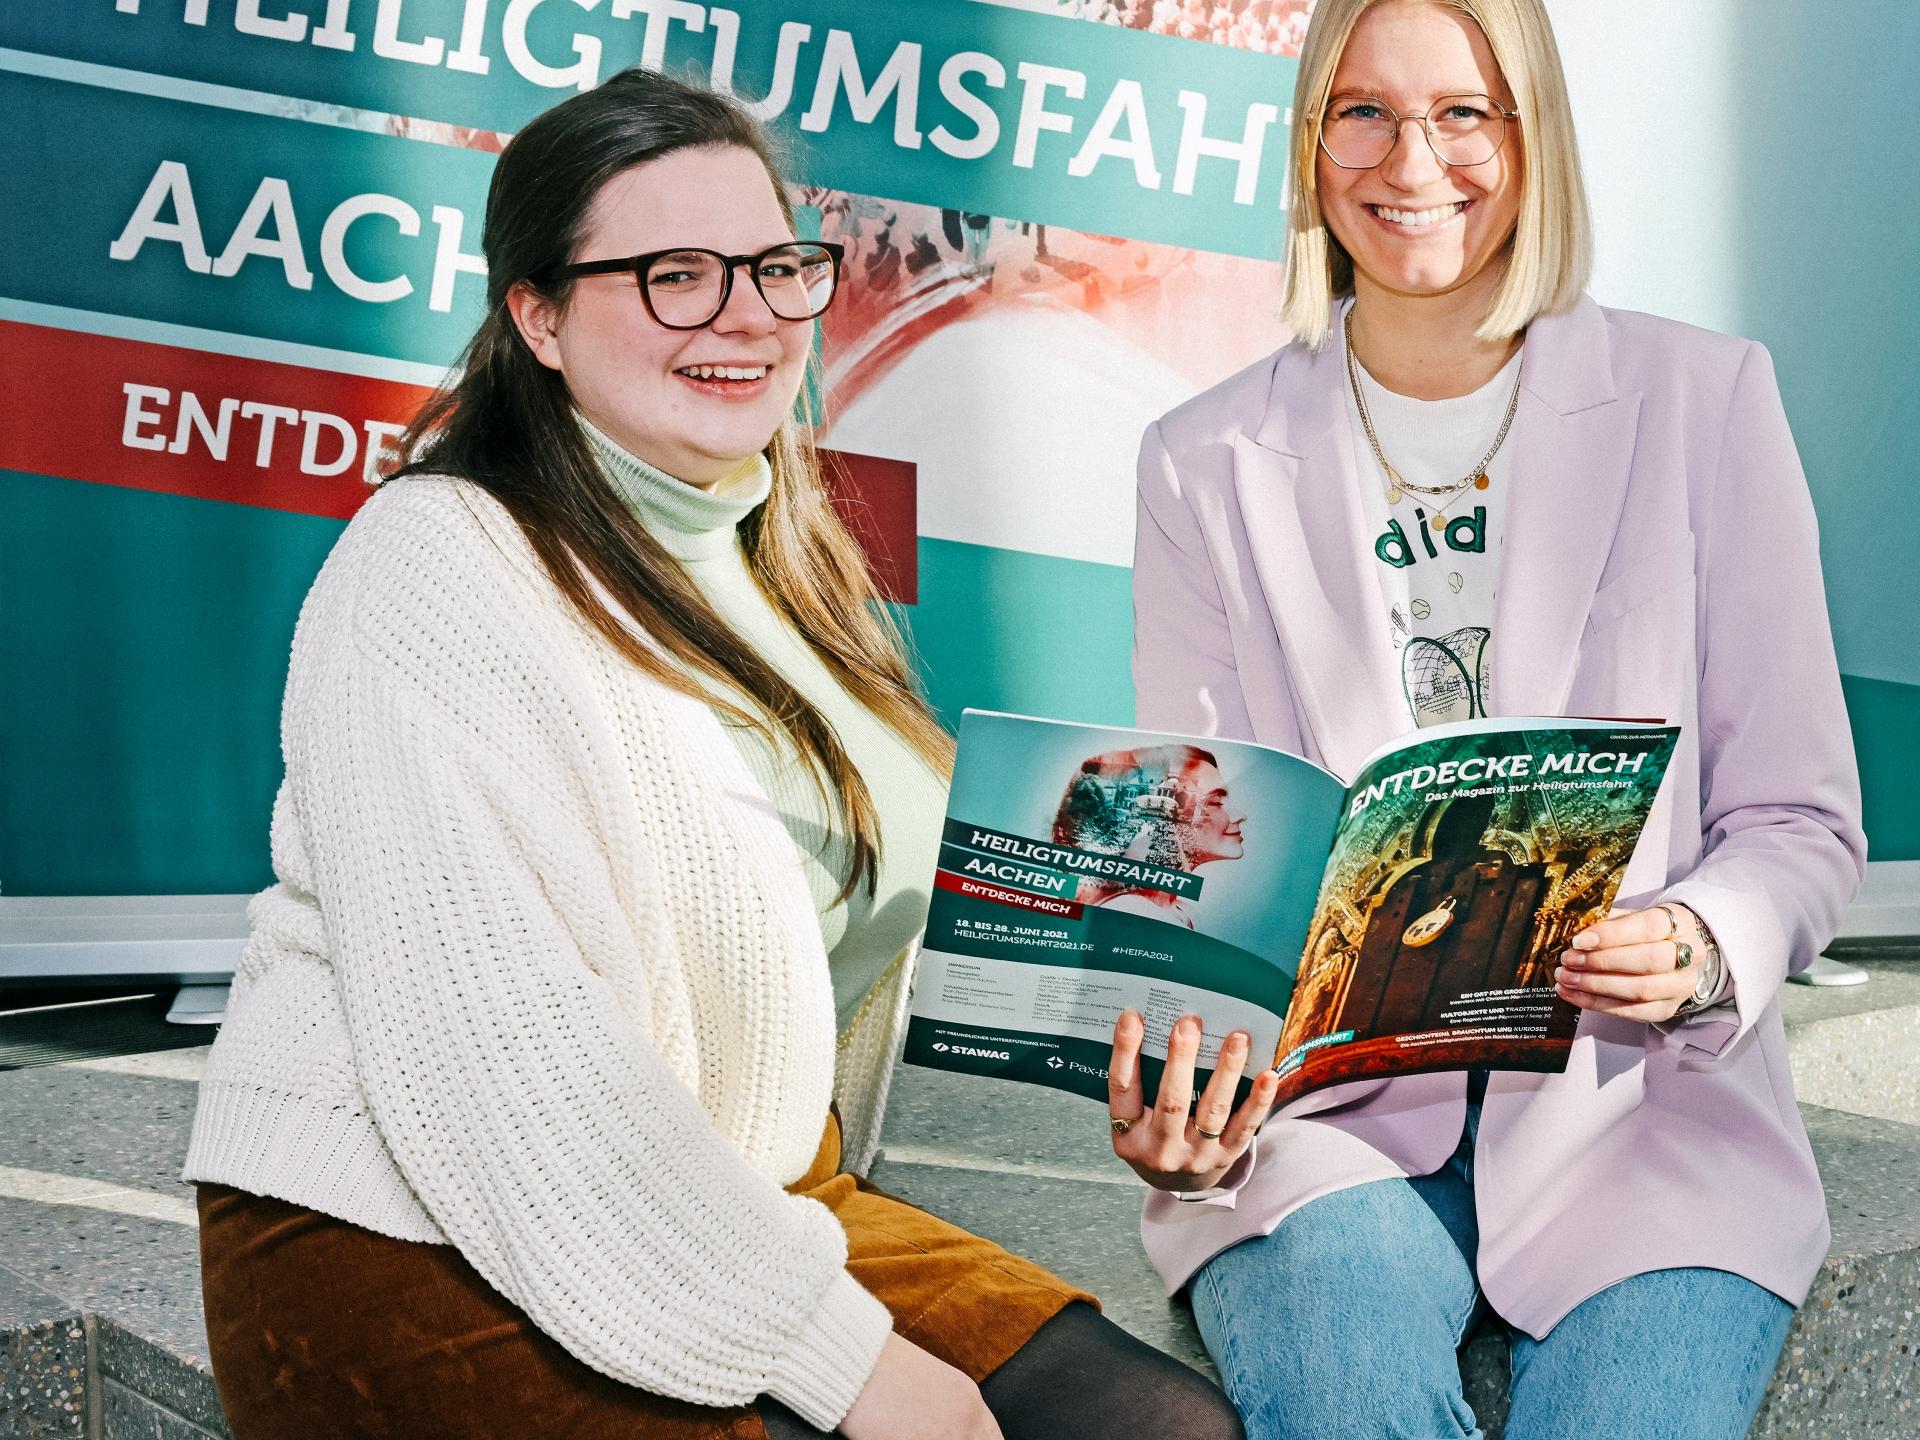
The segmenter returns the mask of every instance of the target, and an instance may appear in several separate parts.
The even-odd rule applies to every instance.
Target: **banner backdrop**
[[[0,262],[0,378],[14,422],[0,432],[0,746],[0,886],[12,894],[240,891],[266,882],[267,817],[279,772],[277,706],[297,605],[327,549],[392,454],[390,442],[475,326],[485,290],[477,243],[492,160],[510,131],[566,95],[634,62],[702,76],[749,99],[790,148],[806,224],[848,246],[851,286],[823,329],[827,445],[888,591],[904,606],[936,704],[951,717],[966,703],[1126,722],[1133,451],[1145,420],[1281,343],[1274,312],[1291,82],[1304,5],[1241,3],[1220,35],[1168,10],[1085,19],[962,3],[608,0],[100,0],[0,10],[0,154],[23,197]]]
[[[512,130],[559,99],[633,63],[701,76],[748,99],[788,145],[805,226],[848,247],[850,286],[822,327],[823,395],[835,482],[916,642],[933,701],[951,721],[965,704],[1124,726],[1132,720],[1127,668],[1134,447],[1145,421],[1282,344],[1277,312],[1291,89],[1308,0],[1058,0],[1053,7],[817,0],[82,0],[0,7],[0,152],[15,200],[0,261],[0,700],[0,888],[10,894],[232,893],[265,884],[280,691],[298,602],[337,535],[392,457],[391,442],[474,328],[484,291],[478,236],[492,160]]]

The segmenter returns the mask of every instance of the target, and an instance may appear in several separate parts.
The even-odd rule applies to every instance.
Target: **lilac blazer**
[[[1629,1275],[1693,1265],[1740,1273],[1795,1304],[1803,1300],[1830,1243],[1821,1183],[1795,1103],[1776,995],[1831,937],[1864,871],[1859,787],[1819,572],[1814,514],[1766,351],[1761,345],[1582,300],[1569,312],[1535,320],[1525,343],[1493,641],[1493,713],[1663,717],[1684,727],[1659,800],[1621,888],[1622,908],[1668,898],[1692,906],[1717,936],[1737,986],[1735,1008],[1658,1026],[1584,1012],[1565,1074],[1494,1073],[1485,1098],[1475,1160],[1481,1285],[1502,1317],[1540,1338],[1580,1301]],[[1352,776],[1366,751],[1409,728],[1361,506],[1338,338],[1316,355],[1295,343],[1179,407],[1148,428],[1142,444],[1134,583],[1136,716],[1141,727],[1258,740]],[[1350,1185],[1437,1170],[1463,1131],[1466,1076],[1458,1072],[1348,1083],[1303,1098],[1267,1122],[1243,1184],[1200,1202],[1150,1195],[1142,1238],[1171,1293],[1222,1248],[1270,1231],[1297,1206]]]

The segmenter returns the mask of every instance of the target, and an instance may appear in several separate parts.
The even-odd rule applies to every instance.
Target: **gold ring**
[[[1141,1116],[1130,1120],[1110,1115],[1110,1122],[1113,1132],[1117,1135],[1126,1135]]]
[[[1200,1127],[1196,1122],[1195,1126],[1196,1132],[1201,1136],[1207,1139],[1216,1141],[1220,1139],[1223,1132],[1209,1132]]]
[[[1670,927],[1668,935],[1660,939],[1664,941],[1674,940],[1678,934],[1680,927],[1677,915],[1671,902],[1662,902],[1653,907],[1659,910],[1668,918]]]

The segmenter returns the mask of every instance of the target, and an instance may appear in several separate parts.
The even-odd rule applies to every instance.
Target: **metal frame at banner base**
[[[223,985],[231,978],[247,939],[246,895],[59,897],[0,897],[0,986],[32,984],[112,984],[133,981],[183,985]],[[1846,940],[1920,938],[1920,861],[1871,862],[1865,884],[1843,919],[1838,938]]]
[[[1837,940],[1920,939],[1920,860],[1869,861],[1863,886],[1842,918]]]
[[[0,897],[0,986],[26,984],[115,984],[132,981],[178,984],[223,984],[230,980],[248,936],[246,909],[250,894],[192,896]]]

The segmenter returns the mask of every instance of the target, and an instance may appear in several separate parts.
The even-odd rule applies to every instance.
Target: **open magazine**
[[[1474,1066],[1537,1071],[1564,1070],[1579,1012],[1555,994],[1551,973],[1572,934],[1608,913],[1674,750],[1678,727],[1611,720],[1504,718],[1431,727],[1371,755],[1350,786],[1311,762],[1266,747],[967,710],[960,726],[959,751],[909,1025],[905,1058],[918,1065],[1040,1084],[1103,1099],[1114,1024],[1127,1007],[1144,1015],[1143,1083],[1154,1094],[1173,1021],[1190,1012],[1206,1022],[1199,1067],[1210,1071],[1227,1032],[1248,1031],[1252,1071],[1270,1062],[1282,1076],[1277,1105],[1340,1080]]]

